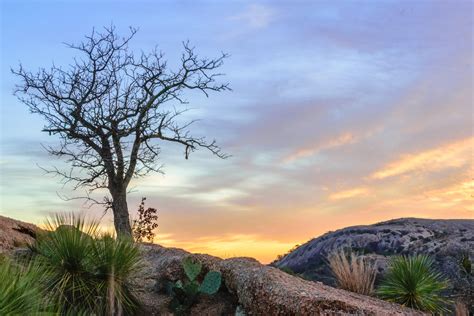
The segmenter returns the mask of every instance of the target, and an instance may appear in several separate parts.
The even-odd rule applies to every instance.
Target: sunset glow
[[[75,196],[83,195],[44,173],[38,166],[65,165],[48,157],[41,145],[56,144],[56,139],[42,132],[43,120],[32,114],[11,94],[17,79],[9,71],[20,62],[30,69],[47,68],[53,63],[66,66],[75,55],[62,42],[77,42],[94,27],[113,24],[124,34],[130,25],[140,28],[131,46],[137,50],[149,50],[156,45],[164,52],[171,68],[179,61],[181,41],[189,40],[201,56],[216,56],[222,51],[231,54],[221,69],[233,91],[210,95],[188,94],[189,109],[185,119],[197,119],[195,133],[215,140],[232,157],[220,159],[203,150],[195,152],[186,161],[181,147],[165,144],[160,154],[164,174],[155,173],[132,181],[128,204],[133,218],[143,195],[148,206],[157,208],[159,219],[155,243],[223,257],[250,256],[267,263],[294,246],[327,232],[351,225],[363,225],[400,217],[451,218],[474,218],[473,52],[473,1],[303,1],[297,2],[243,1],[219,2],[165,1],[158,5],[152,1],[122,2],[96,1],[92,11],[82,2],[41,1],[21,2],[6,0],[1,3],[1,80],[0,215],[40,224],[48,214],[65,211],[84,212],[95,217],[103,216],[103,209],[97,206],[88,209],[80,200],[63,201],[57,195]],[[109,212],[102,220],[105,227],[113,227]]]

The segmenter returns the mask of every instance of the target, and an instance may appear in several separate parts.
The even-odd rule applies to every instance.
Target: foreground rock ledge
[[[221,261],[221,269],[228,288],[237,294],[239,301],[248,312],[257,315],[298,315],[343,314],[378,315],[418,315],[422,314],[409,309],[405,309],[398,305],[388,303],[384,301],[327,286],[292,276],[275,268],[262,265],[253,259],[243,258],[234,258]]]
[[[334,288],[317,282],[308,281],[290,275],[278,269],[263,265],[251,258],[233,258],[224,260],[208,255],[195,254],[191,256],[202,261],[205,269],[219,270],[223,276],[224,286],[217,298],[211,298],[199,304],[190,312],[194,315],[232,315],[237,303],[242,306],[247,315],[296,315],[300,316],[309,315],[423,315],[423,313],[377,299]],[[166,315],[166,300],[162,290],[167,280],[174,281],[183,277],[183,273],[180,264],[185,257],[191,254],[183,250],[174,248],[165,248],[158,245],[143,245],[143,250],[145,266],[138,277],[137,289],[143,298],[148,314],[155,315]]]

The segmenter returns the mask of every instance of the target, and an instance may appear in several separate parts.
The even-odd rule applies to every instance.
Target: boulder
[[[308,281],[288,274],[278,269],[262,265],[254,259],[248,258],[233,258],[221,261],[221,269],[226,285],[230,291],[236,294],[240,303],[243,307],[247,314],[254,315],[357,315],[423,315],[423,313],[409,309],[374,298],[353,293],[327,286],[319,282]]]

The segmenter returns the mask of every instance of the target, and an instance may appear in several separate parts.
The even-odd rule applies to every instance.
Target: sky
[[[222,51],[231,54],[221,69],[233,91],[205,96],[190,94],[191,117],[199,120],[193,132],[217,140],[230,158],[222,160],[204,151],[194,152],[188,161],[184,159],[181,148],[167,144],[163,146],[161,159],[165,172],[134,181],[128,204],[133,217],[142,196],[147,196],[147,205],[159,209],[159,225],[155,242],[196,252],[204,252],[223,257],[252,256],[265,263],[294,246],[326,232],[353,225],[369,224],[400,217],[446,218],[474,218],[473,53],[473,1],[112,1],[5,1],[1,2],[0,143],[0,215],[41,224],[45,217],[55,212],[82,212],[89,215],[103,214],[99,208],[88,209],[79,201],[63,201],[57,195],[81,195],[43,172],[38,166],[62,165],[46,154],[41,145],[56,144],[58,140],[41,132],[43,120],[28,111],[11,93],[18,79],[9,71],[21,62],[26,69],[68,64],[74,54],[63,43],[77,43],[94,28],[113,24],[125,36],[130,25],[140,29],[131,45],[132,49],[147,51],[158,45],[171,63],[179,59],[182,41],[189,40],[201,56],[218,56]],[[108,213],[102,221],[105,226],[112,224]]]

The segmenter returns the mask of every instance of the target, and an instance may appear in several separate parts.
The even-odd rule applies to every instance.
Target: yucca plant
[[[34,261],[38,262],[48,277],[43,285],[57,304],[63,307],[63,311],[72,311],[77,307],[92,309],[95,305],[95,286],[92,272],[93,268],[90,260],[93,240],[93,236],[97,233],[98,224],[94,222],[87,224],[83,218],[72,215],[67,215],[61,214],[48,221],[46,225],[48,231],[43,234],[39,235],[35,244],[31,247],[37,254]]]
[[[122,314],[123,311],[126,314],[131,314],[139,307],[139,303],[129,285],[128,280],[129,276],[139,268],[140,258],[139,248],[129,238],[115,238],[110,235],[104,235],[92,244],[91,260],[94,268],[94,276],[97,282],[96,287],[99,296],[106,298],[107,303],[102,312],[109,315]]]
[[[46,305],[46,301],[43,299],[38,283],[40,276],[35,267],[31,265],[26,267],[23,267],[16,264],[7,259],[2,259],[0,262],[0,315],[32,315],[41,311]]]
[[[328,256],[328,260],[330,268],[337,281],[338,286],[343,289],[365,295],[371,295],[374,289],[374,284],[377,273],[377,270],[375,264],[365,257],[359,256],[352,252],[347,252],[340,250],[332,253]]]
[[[138,306],[138,302],[128,288],[127,280],[131,273],[138,267],[139,259],[139,250],[131,239],[115,238],[109,235],[101,236],[98,229],[98,222],[84,220],[84,218],[71,215],[59,215],[47,223],[48,232],[39,236],[32,248],[36,254],[35,260],[43,270],[44,274],[48,276],[42,284],[59,308],[60,314],[76,314],[80,313],[100,315],[114,315],[131,314]]]
[[[390,260],[388,270],[386,275],[377,291],[378,294],[382,299],[420,310],[433,313],[441,313],[448,312],[447,305],[450,301],[443,297],[442,293],[448,286],[447,280],[443,278],[441,274],[435,271],[432,259],[425,255],[416,255],[411,257],[405,256],[396,256]]]

